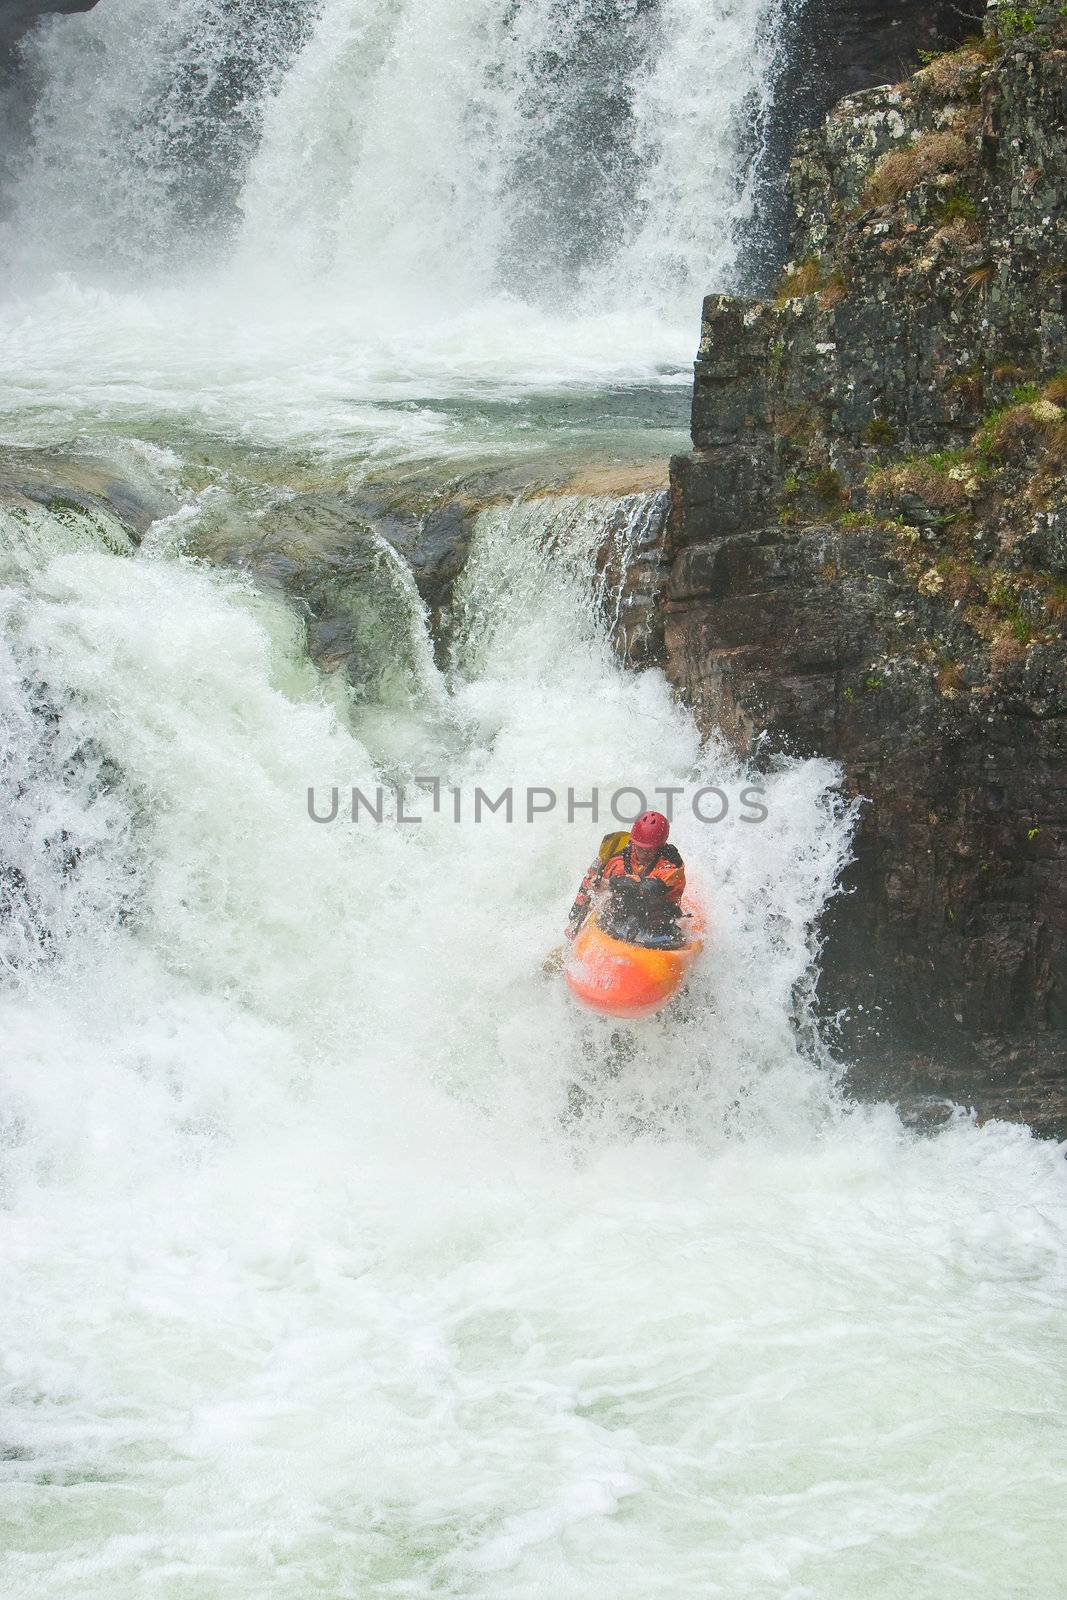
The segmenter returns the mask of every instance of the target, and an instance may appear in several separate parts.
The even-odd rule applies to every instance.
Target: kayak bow
[[[688,897],[682,901],[683,925],[688,941],[677,949],[652,948],[620,941],[603,931],[594,910],[573,940],[564,969],[564,977],[573,996],[587,1009],[619,1018],[631,1019],[653,1014],[666,1005],[679,988],[704,944],[704,924],[699,907]]]

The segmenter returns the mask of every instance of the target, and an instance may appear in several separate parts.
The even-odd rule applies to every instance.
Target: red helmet
[[[669,833],[669,822],[665,816],[655,811],[650,811],[641,815],[633,824],[631,830],[631,842],[641,848],[660,848],[666,843]]]

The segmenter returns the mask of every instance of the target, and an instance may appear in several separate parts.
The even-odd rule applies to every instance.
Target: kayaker
[[[645,812],[634,823],[629,833],[606,834],[596,858],[586,873],[571,910],[565,932],[568,939],[573,939],[589,914],[595,898],[606,896],[600,922],[605,931],[622,938],[671,940],[675,937],[685,883],[684,863],[677,849],[668,843],[669,821],[661,812]]]

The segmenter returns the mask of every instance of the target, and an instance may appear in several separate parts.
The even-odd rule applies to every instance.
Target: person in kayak
[[[572,907],[565,932],[568,939],[574,939],[596,902],[600,904],[600,925],[607,934],[632,943],[674,945],[683,940],[679,924],[680,906],[686,883],[683,860],[676,848],[668,843],[669,821],[659,812],[645,812],[635,821],[630,833],[606,834],[597,857],[586,873]]]

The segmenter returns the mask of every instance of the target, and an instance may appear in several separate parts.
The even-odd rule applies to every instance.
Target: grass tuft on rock
[[[935,99],[974,99],[980,91],[982,77],[988,69],[988,58],[979,44],[966,44],[955,50],[937,54],[921,53],[927,64],[912,77],[913,88],[920,96]]]
[[[933,511],[951,511],[961,509],[968,501],[966,482],[955,476],[940,461],[919,459],[886,468],[877,469],[867,480],[868,493],[874,501],[895,505],[904,497],[912,498]]]
[[[781,279],[775,293],[775,305],[782,308],[790,299],[806,297],[823,288],[823,276],[821,264],[816,256],[809,256],[792,267]]]
[[[1067,415],[1062,407],[1049,398],[1039,397],[1009,406],[992,413],[975,436],[974,446],[981,458],[998,463],[1019,463],[1039,454],[1045,467],[1059,468],[1067,462]]]
[[[990,261],[983,261],[964,275],[963,282],[963,287],[960,298],[966,298],[973,294],[982,299],[988,293],[996,272],[995,264]]]
[[[823,285],[819,293],[819,302],[822,308],[830,310],[846,298],[848,291],[846,280],[840,272],[834,272]]]
[[[973,163],[977,154],[974,147],[957,132],[933,132],[925,135],[908,147],[892,151],[882,158],[868,177],[863,198],[869,205],[878,206],[892,205],[921,184],[942,173],[961,171]]]

